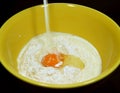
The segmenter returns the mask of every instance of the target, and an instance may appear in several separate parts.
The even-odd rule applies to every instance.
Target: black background
[[[62,90],[54,89],[50,89],[34,86],[24,82],[18,79],[12,75],[0,64],[0,91],[1,93],[4,92],[4,93],[8,92],[13,93],[50,93],[48,92],[55,93],[67,93],[71,92],[86,93],[120,93],[120,66],[111,74],[109,76],[102,80],[96,83],[85,87],[72,89]],[[58,3],[56,2],[72,3],[79,4],[91,7],[92,8],[96,9],[102,12],[113,19],[120,27],[120,0],[49,0],[49,3]],[[42,0],[0,0],[0,28],[4,23],[7,19],[8,19],[13,15],[26,8],[40,4],[44,3],[43,2]]]

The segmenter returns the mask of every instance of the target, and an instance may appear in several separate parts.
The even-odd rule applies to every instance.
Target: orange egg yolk
[[[63,64],[63,60],[64,60],[63,54],[54,54],[54,53],[53,54],[48,54],[43,57],[41,64],[42,63],[42,65],[44,65],[45,67],[60,67]],[[61,64],[60,62],[62,62]],[[59,63],[60,63],[60,64]]]

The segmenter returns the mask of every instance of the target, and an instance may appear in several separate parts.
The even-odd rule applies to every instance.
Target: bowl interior
[[[102,59],[102,72],[100,76],[90,81],[76,85],[74,86],[81,86],[91,82],[97,81],[106,76],[110,73],[115,70],[115,68],[119,65],[120,53],[120,39],[119,34],[120,36],[120,30],[118,26],[109,18],[103,14],[93,9],[84,6],[72,4],[68,4],[60,3],[58,4],[49,4],[49,9],[50,27],[51,31],[62,32],[73,34],[84,38],[90,42],[96,47],[99,52]],[[8,20],[2,27],[0,33],[0,59],[2,63],[5,67],[9,71],[16,76],[21,79],[35,84],[37,85],[41,85],[41,83],[38,83],[25,78],[18,74],[17,66],[17,62],[16,60],[18,55],[20,51],[27,42],[33,37],[39,34],[41,34],[45,32],[44,12],[43,5],[39,5],[28,9],[23,10],[22,12],[18,13]],[[71,87],[69,86],[63,86],[66,87]],[[44,83],[43,86],[45,85]]]

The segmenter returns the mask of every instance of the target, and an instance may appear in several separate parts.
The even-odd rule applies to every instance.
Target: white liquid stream
[[[47,0],[43,0],[44,6],[44,12],[45,20],[46,32],[50,33],[48,32],[50,32],[49,20],[49,16],[48,5],[48,1]]]

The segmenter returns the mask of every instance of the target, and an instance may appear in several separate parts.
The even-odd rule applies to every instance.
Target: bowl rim
[[[116,69],[120,64],[120,57],[118,60],[116,63],[117,64],[112,65],[114,66],[108,70],[104,72],[100,75],[98,76],[100,77],[96,77],[92,79],[82,82],[80,82],[72,84],[51,84],[40,82],[34,81],[25,77],[20,75],[16,72],[4,62],[4,59],[3,61],[1,57],[0,60],[2,62],[0,62],[6,70],[19,79],[30,84],[34,85],[48,88],[61,89],[72,88],[81,87],[92,84],[101,80],[109,75],[114,71],[116,70]],[[120,30],[120,27],[116,24],[117,23],[110,18],[110,17],[103,13],[93,8],[86,6],[78,4],[68,3],[49,3],[49,5],[63,5],[63,4],[70,7],[70,5],[75,6],[73,7],[79,6],[77,7],[81,7],[91,10],[89,11],[94,11],[98,13],[98,14],[102,16],[107,20],[109,20],[109,22],[112,22],[110,23],[116,26],[116,29]],[[42,5],[36,5],[31,7],[30,7],[23,10],[15,14],[11,17],[1,26],[0,30],[0,34],[2,34],[2,30],[6,24],[8,24],[10,20],[11,20],[16,16],[22,12],[26,11],[28,9],[39,6],[44,6]],[[1,36],[0,38],[1,40]]]

